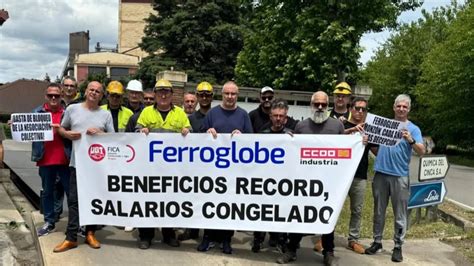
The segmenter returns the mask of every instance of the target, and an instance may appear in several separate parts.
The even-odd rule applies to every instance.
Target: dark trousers
[[[64,189],[68,195],[69,193],[69,185],[70,173],[68,165],[52,165],[48,166],[39,166],[39,174],[41,178],[42,184],[41,202],[43,209],[43,213],[45,222],[49,223],[54,225],[61,212],[59,212],[59,205],[58,201],[63,200],[63,197],[58,198],[59,196],[57,192],[59,186],[60,193],[64,194]],[[60,207],[62,210],[62,201]]]
[[[276,241],[280,244],[282,244],[286,243],[288,236],[287,238],[287,233],[283,233],[271,232],[268,234],[270,235],[270,239],[272,239]],[[256,231],[252,234],[254,234],[254,240],[258,241],[263,242],[265,238],[266,232],[262,232]]]
[[[150,241],[154,238],[155,234],[155,228],[138,228],[139,233],[139,237],[141,241]],[[163,242],[168,242],[172,239],[176,238],[174,229],[172,228],[162,228],[161,230],[162,232]]]
[[[68,185],[67,186],[66,188],[61,180],[62,178],[58,176],[56,180],[56,183],[54,193],[54,211],[56,215],[56,220],[59,220],[60,215],[63,213],[63,208],[64,196],[66,192],[69,193],[69,183],[70,175],[69,168],[70,167],[66,166],[67,170],[68,168],[67,181],[64,183]]]
[[[77,185],[76,170],[74,167],[70,167],[70,178],[69,191],[68,204],[69,212],[67,229],[66,234],[66,240],[77,242],[77,235],[79,228],[79,219],[78,202]],[[95,232],[96,228],[96,225],[86,225],[86,233],[91,231]]]
[[[227,241],[227,242],[231,242],[231,239],[234,234],[234,231],[232,230],[223,230],[209,229],[205,229],[204,232],[204,237],[207,238],[212,241],[222,242]]]
[[[334,250],[334,231],[328,234],[323,234],[321,239],[322,241],[323,253],[328,252],[333,252]],[[289,233],[289,242],[287,247],[289,251],[294,252],[296,252],[297,249],[301,240],[304,235],[304,234],[293,233]]]

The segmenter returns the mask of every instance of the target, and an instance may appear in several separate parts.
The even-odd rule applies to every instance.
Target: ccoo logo
[[[102,160],[105,157],[106,153],[105,149],[102,145],[98,144],[93,144],[89,147],[88,152],[89,156],[92,160],[97,161],[97,162]]]

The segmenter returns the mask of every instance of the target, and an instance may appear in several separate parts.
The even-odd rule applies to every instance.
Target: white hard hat
[[[130,80],[127,85],[126,89],[132,91],[134,91],[143,92],[142,83],[140,81],[136,80]]]

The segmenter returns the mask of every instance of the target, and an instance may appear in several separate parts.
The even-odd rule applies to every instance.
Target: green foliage
[[[431,125],[430,132],[439,145],[444,146],[448,144],[452,144],[462,148],[472,148],[474,144],[474,106],[472,101],[474,97],[474,77],[473,73],[474,65],[474,5],[471,1],[463,10],[458,13],[457,17],[449,27],[447,38],[434,47],[427,55],[421,67],[422,73],[419,83],[416,88],[416,95],[424,105],[423,120],[426,125]]]
[[[151,54],[141,62],[138,74],[145,82],[145,86],[150,86],[153,82],[158,71],[172,68],[187,72],[189,81],[197,82],[203,79],[213,82],[221,82],[233,78],[237,54],[241,49],[243,42],[240,25],[240,6],[238,0],[218,0],[214,1],[194,0],[176,0],[160,1],[156,0],[154,6],[159,15],[150,15],[140,47]]]
[[[404,93],[412,96],[411,120],[418,122],[422,121],[419,117],[425,114],[421,111],[424,107],[416,97],[415,88],[422,72],[421,65],[425,57],[433,48],[437,44],[447,38],[447,28],[450,22],[454,19],[457,8],[457,6],[437,9],[431,14],[423,11],[423,18],[410,24],[402,25],[387,41],[376,53],[375,57],[367,63],[367,67],[362,72],[365,82],[372,88],[373,92],[370,102],[372,112],[388,117],[393,117],[393,102],[397,95]],[[420,125],[424,131],[428,125],[424,124]]]
[[[419,6],[419,1],[397,1],[393,0],[377,1],[357,1],[349,4],[344,1],[335,1],[263,0],[259,1],[247,0],[254,3],[252,18],[246,26],[244,47],[238,57],[236,73],[239,84],[257,86],[270,85],[279,89],[283,88],[297,90],[314,90],[321,87],[329,91],[338,79],[343,79],[346,73],[355,73],[358,67],[357,62],[360,51],[359,42],[362,34],[368,31],[379,31],[386,27],[394,27],[396,23],[396,18],[402,11]]]

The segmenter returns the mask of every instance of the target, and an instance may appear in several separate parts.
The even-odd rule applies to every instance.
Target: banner
[[[368,136],[368,142],[371,143],[386,146],[394,146],[398,144],[402,138],[402,134],[401,130],[407,128],[407,122],[403,122],[386,118],[381,116],[375,115],[371,113],[368,113],[365,121],[364,128],[365,132]]]
[[[53,130],[51,126],[52,120],[51,113],[16,113],[11,115],[11,129],[12,139],[19,142],[52,141],[53,139]]]
[[[210,134],[189,134],[185,137],[175,133],[152,133],[148,135],[136,133],[115,133],[96,136],[82,135],[81,139],[74,142],[79,202],[80,225],[95,224],[140,227],[178,227],[308,233],[328,233],[333,231],[364,149],[361,136],[341,135],[302,135],[274,134],[241,134],[237,135],[221,134],[214,140]]]

